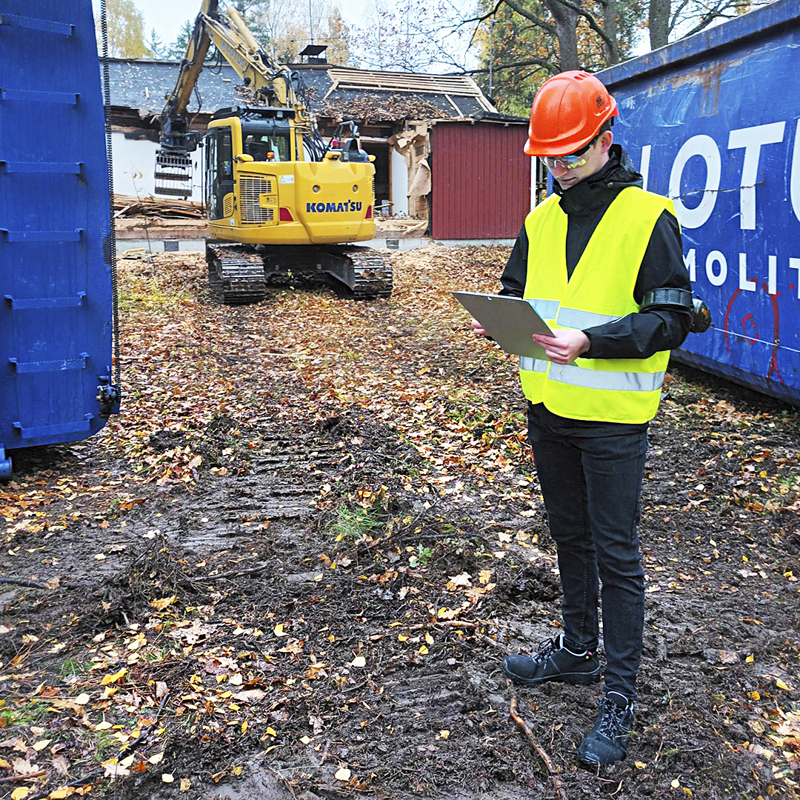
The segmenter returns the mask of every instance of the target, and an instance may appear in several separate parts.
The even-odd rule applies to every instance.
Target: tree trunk
[[[649,5],[648,21],[650,40],[651,51],[664,46],[668,43],[669,23],[669,16],[671,8],[671,0],[650,0]]]
[[[609,66],[616,64],[620,61],[617,43],[617,28],[618,6],[617,0],[604,0],[603,5],[603,28],[610,41],[604,41],[603,43],[606,54],[606,61]]]
[[[561,71],[581,69],[578,53],[577,40],[577,26],[578,14],[574,11],[557,0],[543,0],[554,19],[559,46],[560,64]]]

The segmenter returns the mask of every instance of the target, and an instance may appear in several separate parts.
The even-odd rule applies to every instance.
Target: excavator
[[[209,237],[206,248],[210,286],[217,301],[234,306],[264,299],[268,282],[288,277],[299,282],[326,283],[356,300],[391,296],[392,268],[388,258],[375,249],[353,244],[374,238],[374,159],[361,148],[357,126],[352,122],[342,123],[327,144],[322,138],[308,106],[300,74],[274,61],[259,44],[235,7],[220,11],[218,0],[203,0],[173,92],[168,95],[160,119],[160,144],[156,156],[155,193],[186,197],[191,192],[192,154],[201,144],[204,151],[204,193]],[[190,128],[187,108],[212,43],[241,78],[245,105],[216,110],[203,137]]]

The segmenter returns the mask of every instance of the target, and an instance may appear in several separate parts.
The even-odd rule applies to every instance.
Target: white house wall
[[[390,167],[391,183],[392,215],[408,215],[408,165],[405,157],[392,147],[390,151],[391,163]]]
[[[142,139],[126,139],[124,133],[115,131],[112,135],[112,156],[114,193],[134,197],[143,197],[154,195],[154,183],[155,155],[159,145],[151,141]],[[202,170],[202,150],[192,153],[193,169],[192,192],[190,199],[197,202],[202,201],[202,186],[201,182]]]

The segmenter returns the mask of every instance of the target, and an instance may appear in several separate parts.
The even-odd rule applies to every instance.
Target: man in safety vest
[[[683,260],[680,230],[671,200],[642,190],[642,181],[624,150],[613,142],[612,121],[618,114],[616,102],[596,76],[573,70],[547,79],[533,101],[526,154],[542,158],[553,177],[553,194],[528,215],[502,276],[503,294],[528,298],[556,335],[532,337],[544,348],[547,359],[520,358],[520,377],[528,408],[528,431],[552,537],[556,543],[563,596],[563,631],[533,656],[509,655],[502,671],[514,682],[530,687],[552,680],[584,684],[600,682],[598,584],[602,583],[603,640],[605,653],[604,694],[597,722],[578,748],[579,763],[596,769],[624,758],[633,718],[637,674],[641,660],[644,616],[644,580],[637,530],[649,422],[657,411],[670,350],[681,345],[692,324],[692,288]],[[475,333],[486,334],[478,322],[472,320]]]

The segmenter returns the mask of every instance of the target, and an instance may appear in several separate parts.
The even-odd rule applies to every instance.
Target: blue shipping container
[[[800,405],[800,76],[800,6],[796,0],[781,1],[597,74],[618,101],[621,113],[613,132],[644,176],[647,189],[673,198],[683,231],[684,255],[696,292],[710,305],[715,327],[703,335],[690,335],[676,359],[724,376],[784,400]]]
[[[99,431],[112,407],[96,398],[112,381],[112,246],[103,100],[91,0],[0,0],[0,476],[8,476],[11,466],[3,450],[83,439]]]

